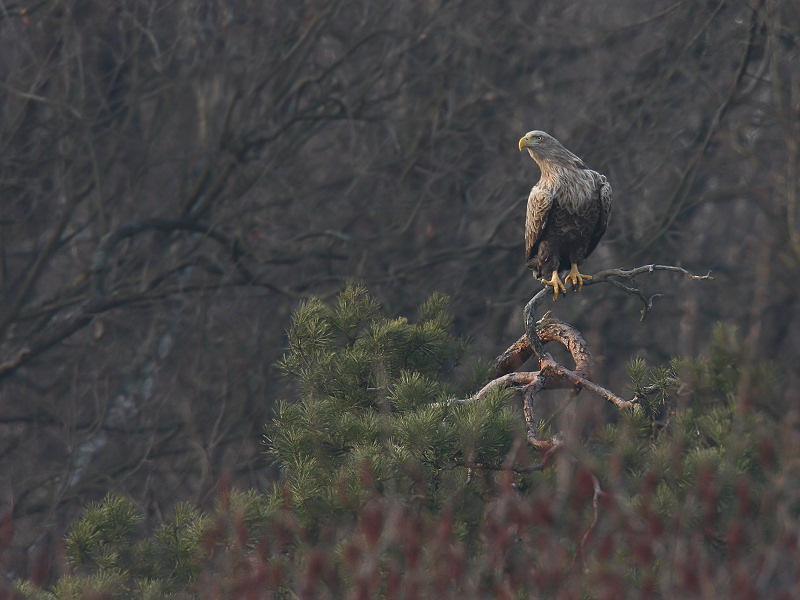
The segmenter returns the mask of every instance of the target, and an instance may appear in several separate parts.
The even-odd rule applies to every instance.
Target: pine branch
[[[493,389],[518,388],[523,395],[523,410],[526,421],[528,443],[549,457],[561,444],[557,439],[543,440],[538,439],[535,432],[536,424],[533,408],[534,396],[544,390],[563,389],[586,390],[614,405],[619,409],[631,409],[639,404],[638,396],[628,401],[590,380],[590,365],[591,355],[586,342],[578,330],[568,324],[551,317],[549,311],[537,322],[534,315],[546,296],[552,292],[552,288],[544,287],[525,305],[524,312],[526,333],[497,358],[490,374],[491,380],[469,400],[480,401]],[[713,279],[709,274],[698,276],[678,266],[651,264],[627,270],[617,268],[600,271],[583,285],[588,286],[600,283],[608,283],[629,294],[637,296],[643,302],[642,320],[658,295],[647,296],[637,287],[624,284],[621,280],[632,282],[640,275],[657,271],[677,272],[693,280]],[[545,344],[555,341],[561,343],[569,352],[575,363],[574,371],[558,364],[544,348]],[[535,356],[540,370],[528,372],[515,372],[529,359]]]

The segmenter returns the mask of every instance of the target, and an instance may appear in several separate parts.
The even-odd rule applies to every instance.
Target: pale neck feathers
[[[596,187],[595,172],[584,167],[568,166],[548,161],[538,162],[541,172],[541,177],[536,186],[553,192],[556,201],[565,209],[571,213],[579,213],[585,205],[596,197],[595,191]]]

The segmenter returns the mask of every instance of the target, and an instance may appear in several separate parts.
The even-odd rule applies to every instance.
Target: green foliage
[[[635,358],[628,363],[627,369],[633,391],[641,409],[641,416],[649,420],[652,427],[656,427],[659,421],[663,419],[666,406],[678,383],[677,374],[677,365],[679,361],[673,360],[667,365],[659,365],[650,369],[642,358]]]
[[[113,495],[108,497],[101,503],[93,503],[88,505],[81,519],[74,523],[65,540],[65,549],[67,560],[71,566],[99,567],[103,571],[122,570],[124,565],[129,562],[130,543],[139,523],[143,518],[141,512],[128,500],[120,496]]]
[[[478,402],[452,400],[451,392],[464,344],[450,335],[445,299],[437,295],[420,308],[418,322],[386,318],[362,288],[350,286],[333,305],[311,300],[297,310],[282,367],[298,384],[298,398],[283,403],[267,429],[268,452],[282,472],[282,479],[269,493],[226,491],[209,514],[180,503],[169,520],[146,534],[140,513],[131,502],[115,495],[88,507],[66,537],[67,572],[48,590],[20,581],[16,592],[28,600],[95,598],[392,598],[431,597],[460,599],[505,597],[568,598],[774,598],[795,585],[793,574],[800,568],[794,532],[800,530],[800,432],[795,424],[773,414],[789,409],[775,390],[775,377],[767,366],[749,363],[732,329],[719,327],[710,356],[650,366],[638,358],[630,363],[631,387],[639,403],[579,442],[566,442],[544,471],[523,469],[534,460],[521,438],[522,419],[516,399],[497,391]],[[539,437],[552,435],[548,424],[539,423]],[[741,573],[759,572],[759,587]]]
[[[196,577],[197,562],[202,554],[201,542],[209,526],[209,521],[200,511],[185,503],[181,503],[176,506],[172,519],[156,528],[151,536],[142,542],[138,548],[141,557],[142,571],[146,578],[161,581],[168,580],[171,587],[183,587]]]
[[[764,448],[772,445],[779,422],[767,412],[754,409],[754,398],[758,398],[758,403],[775,408],[782,403],[774,388],[775,380],[766,366],[742,362],[743,350],[736,338],[736,330],[720,324],[716,327],[713,346],[709,358],[672,360],[669,365],[650,369],[638,358],[629,366],[633,387],[641,401],[643,411],[631,413],[617,423],[605,427],[604,436],[621,460],[631,489],[639,489],[645,479],[655,490],[652,507],[666,516],[679,509],[683,516],[697,523],[710,516],[700,510],[697,495],[709,478],[713,478],[714,519],[724,517],[739,482],[746,480],[756,490],[767,484],[762,457]],[[644,448],[642,442],[648,429],[650,441]]]
[[[160,525],[148,537],[143,530],[143,513],[129,500],[117,495],[109,495],[102,502],[89,504],[81,517],[72,526],[65,539],[65,555],[71,572],[58,580],[49,593],[28,582],[19,583],[16,590],[24,598],[32,600],[67,600],[91,597],[132,598],[167,598],[173,593],[184,588],[195,579],[200,559],[204,554],[202,540],[209,527],[210,520],[198,510],[185,504],[179,504],[170,519]]]
[[[289,498],[298,515],[310,523],[358,507],[370,490],[407,496],[416,489],[419,501],[435,506],[464,491],[469,482],[468,467],[498,468],[521,431],[521,416],[507,394],[494,394],[481,403],[450,401],[453,386],[447,380],[463,354],[464,343],[451,336],[447,297],[437,293],[419,307],[419,322],[413,323],[404,318],[389,319],[379,314],[376,302],[360,286],[350,286],[332,306],[315,300],[304,303],[298,310],[289,329],[289,351],[280,363],[285,372],[299,381],[301,394],[298,401],[280,403],[276,417],[267,427],[268,450],[285,477],[275,494]],[[366,468],[369,472],[370,486],[362,485]]]

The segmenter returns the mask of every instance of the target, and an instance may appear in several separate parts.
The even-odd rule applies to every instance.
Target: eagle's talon
[[[554,301],[557,300],[560,292],[566,294],[567,290],[564,284],[558,276],[558,273],[555,269],[550,280],[542,279],[542,283],[553,288],[554,297]]]
[[[593,276],[582,274],[579,272],[577,264],[572,263],[571,268],[569,272],[565,277],[564,282],[571,282],[575,291],[580,291],[582,288],[584,280],[591,280]]]

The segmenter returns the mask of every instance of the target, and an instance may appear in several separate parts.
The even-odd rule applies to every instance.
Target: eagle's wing
[[[525,231],[526,249],[526,263],[536,256],[538,244],[544,230],[553,201],[552,193],[548,189],[540,188],[538,185],[533,187],[530,193],[527,206]]]
[[[586,257],[592,252],[599,242],[606,230],[610,217],[612,201],[612,189],[610,184],[604,175],[594,172],[595,179],[599,198],[600,210],[596,226],[591,236],[590,242],[587,248]]]

